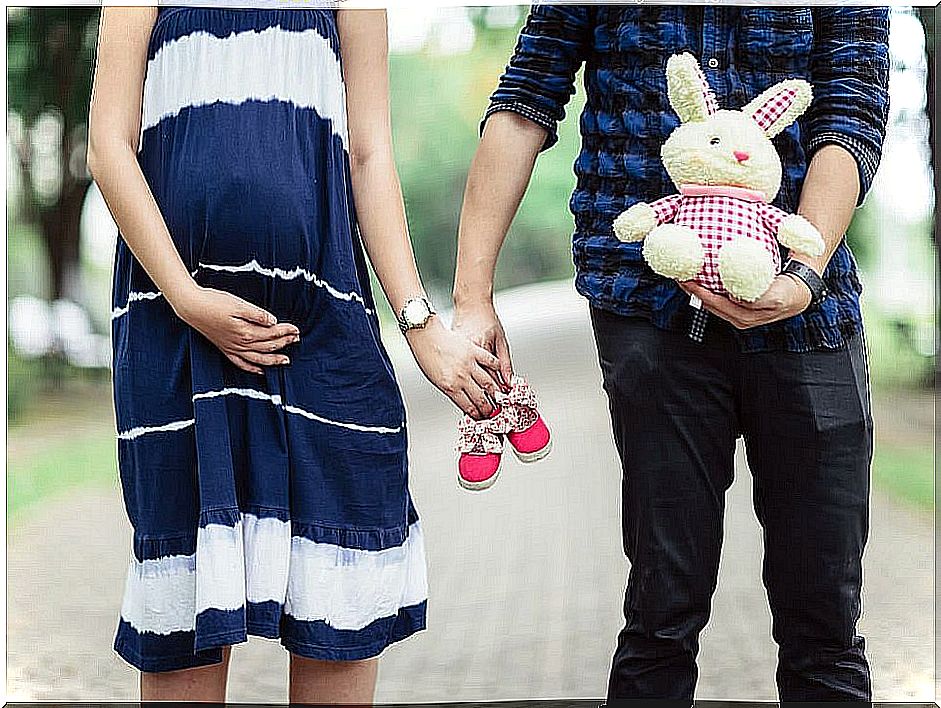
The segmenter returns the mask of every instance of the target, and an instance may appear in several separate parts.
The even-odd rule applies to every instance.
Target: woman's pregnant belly
[[[329,277],[351,286],[341,231],[349,229],[345,191],[332,183],[343,178],[331,133],[316,121],[306,120],[289,104],[270,102],[236,106],[220,105],[189,109],[156,128],[159,145],[149,160],[141,160],[145,173],[149,173],[156,198],[182,258],[200,284],[230,291],[284,318],[296,319],[310,315],[312,287]]]

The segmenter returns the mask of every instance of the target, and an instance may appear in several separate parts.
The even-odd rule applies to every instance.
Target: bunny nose
[[[733,154],[737,161],[743,162],[749,159],[750,155],[746,152],[736,150]]]

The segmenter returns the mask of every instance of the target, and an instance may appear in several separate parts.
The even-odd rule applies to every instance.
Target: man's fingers
[[[501,376],[502,366],[500,359],[484,349],[477,348],[475,352],[476,359],[482,368],[482,372],[487,378],[491,386],[497,389],[502,388],[503,385],[500,379]],[[485,390],[489,390],[486,386],[482,386]]]
[[[494,409],[493,404],[488,400],[486,390],[479,385],[473,378],[472,380],[465,385],[464,392],[474,405],[481,418],[489,417],[493,413]]]
[[[483,413],[477,409],[477,408],[471,400],[463,390],[456,392],[450,396],[453,402],[465,413],[475,420],[479,420],[484,418]]]
[[[488,350],[479,346],[475,346],[474,352],[476,360],[480,365],[499,372],[501,363],[500,359]]]
[[[710,291],[694,281],[681,281],[680,285],[685,291],[698,297],[702,302],[706,310],[728,321],[737,327],[744,328],[758,324],[755,311],[745,308],[727,297]]]
[[[496,400],[497,393],[500,389],[500,382],[495,378],[495,374],[486,368],[480,367],[476,367],[472,370],[471,375],[474,381],[486,394],[491,402]]]
[[[503,336],[499,336],[495,343],[496,354],[500,363],[500,373],[503,379],[504,384],[508,387],[510,386],[513,374],[512,366],[509,348],[506,338]]]

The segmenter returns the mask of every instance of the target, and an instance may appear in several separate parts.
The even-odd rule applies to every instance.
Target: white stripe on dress
[[[197,554],[171,556],[140,562],[132,559],[127,575],[121,615],[135,630],[165,635],[175,631],[193,631],[197,613],[210,608],[226,610],[242,608],[246,599],[250,602],[283,601],[285,613],[301,621],[322,621],[339,630],[355,630],[427,599],[426,557],[420,520],[410,524],[406,541],[400,546],[374,551],[351,549],[291,536],[290,522],[244,514],[236,527],[211,524],[197,531]]]
[[[131,291],[128,295],[127,304],[123,307],[117,307],[113,309],[111,317],[115,319],[128,312],[131,303],[143,300],[153,300],[162,296],[162,293],[158,291],[150,292]]]
[[[318,287],[322,288],[336,299],[348,301],[355,301],[361,304],[368,314],[372,314],[372,310],[366,306],[365,301],[361,295],[355,292],[344,292],[336,288],[326,281],[322,280],[315,274],[299,266],[289,270],[284,270],[278,267],[268,268],[261,265],[254,259],[246,263],[238,265],[228,265],[199,263],[200,268],[233,273],[246,272],[253,272],[269,277],[290,280],[301,277]]]
[[[331,122],[333,133],[339,137],[348,152],[348,134],[344,88],[340,63],[329,41],[314,29],[290,31],[277,27],[270,27],[260,31],[250,30],[219,38],[203,30],[166,42],[148,63],[143,92],[141,133],[188,107],[203,106],[219,102],[236,105],[252,100],[289,102],[300,108],[312,108],[323,118]],[[273,71],[274,65],[284,70]]]
[[[402,431],[402,425],[394,427],[364,425],[356,423],[333,420],[318,415],[294,405],[284,403],[280,395],[276,394],[269,394],[257,390],[245,388],[226,388],[213,391],[199,392],[193,395],[193,401],[229,395],[235,395],[260,400],[266,400],[290,413],[301,415],[311,420],[326,424],[363,432],[371,432],[383,434],[394,434]]]
[[[285,612],[298,621],[323,621],[337,629],[359,630],[379,618],[395,615],[399,608],[417,604],[427,597],[424,544],[419,522],[415,521],[410,527],[407,539],[402,546],[376,551],[346,549],[296,536],[292,538],[291,557]]]
[[[194,629],[195,615],[195,587],[196,579],[194,555],[174,555],[154,560],[132,561],[127,573],[121,611],[121,617],[139,632],[146,631],[164,635],[176,631],[190,631]]]
[[[362,432],[369,432],[383,434],[393,434],[401,432],[403,426],[392,427],[363,425],[356,423],[333,420],[318,415],[297,406],[283,403],[282,397],[277,394],[269,394],[257,390],[245,388],[226,388],[218,390],[195,393],[191,398],[195,401],[230,395],[236,395],[253,399],[267,401],[282,408],[289,413],[301,415],[311,420],[322,423]],[[146,434],[161,432],[171,432],[185,429],[195,424],[195,419],[184,419],[156,426],[139,426],[117,434],[118,439],[132,440]]]
[[[364,298],[356,292],[343,292],[309,271],[299,266],[287,271],[277,267],[269,268],[260,265],[254,258],[251,262],[239,265],[199,264],[196,270],[192,271],[191,275],[195,276],[200,268],[211,270],[235,273],[242,272],[253,272],[270,277],[276,277],[288,280],[298,277],[302,277],[309,282],[323,289],[336,299],[351,302],[358,302],[368,315],[373,315],[374,311],[366,305]],[[130,291],[125,307],[116,307],[112,310],[111,319],[117,319],[128,312],[132,303],[143,300],[153,300],[162,296],[162,291],[148,292]]]
[[[257,603],[273,601],[283,604],[285,600],[290,561],[291,541],[291,524],[272,517],[260,518],[251,514],[244,514],[242,518],[246,574],[246,597],[249,602]]]
[[[195,424],[195,419],[184,419],[155,426],[140,426],[124,431],[117,432],[117,438],[124,440],[132,440],[146,434],[162,432],[173,432],[185,429]]]

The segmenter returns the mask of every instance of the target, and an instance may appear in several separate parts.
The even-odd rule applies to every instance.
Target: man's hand
[[[475,344],[496,356],[499,361],[499,373],[505,389],[509,388],[512,372],[512,367],[509,349],[505,333],[502,325],[491,302],[487,301],[472,305],[455,306],[452,322],[452,329],[456,332],[463,334]]]
[[[446,395],[466,414],[477,420],[489,417],[494,411],[492,401],[500,384],[494,371],[499,365],[497,358],[488,351],[443,325],[435,315],[424,328],[408,330],[406,337],[417,363],[427,379]]]
[[[777,276],[766,293],[754,302],[735,301],[726,296],[713,293],[694,281],[685,281],[679,282],[680,287],[689,294],[698,296],[706,309],[729,322],[738,329],[745,329],[785,319],[803,312],[810,304],[812,297],[810,290],[803,282],[789,275],[782,274]]]

